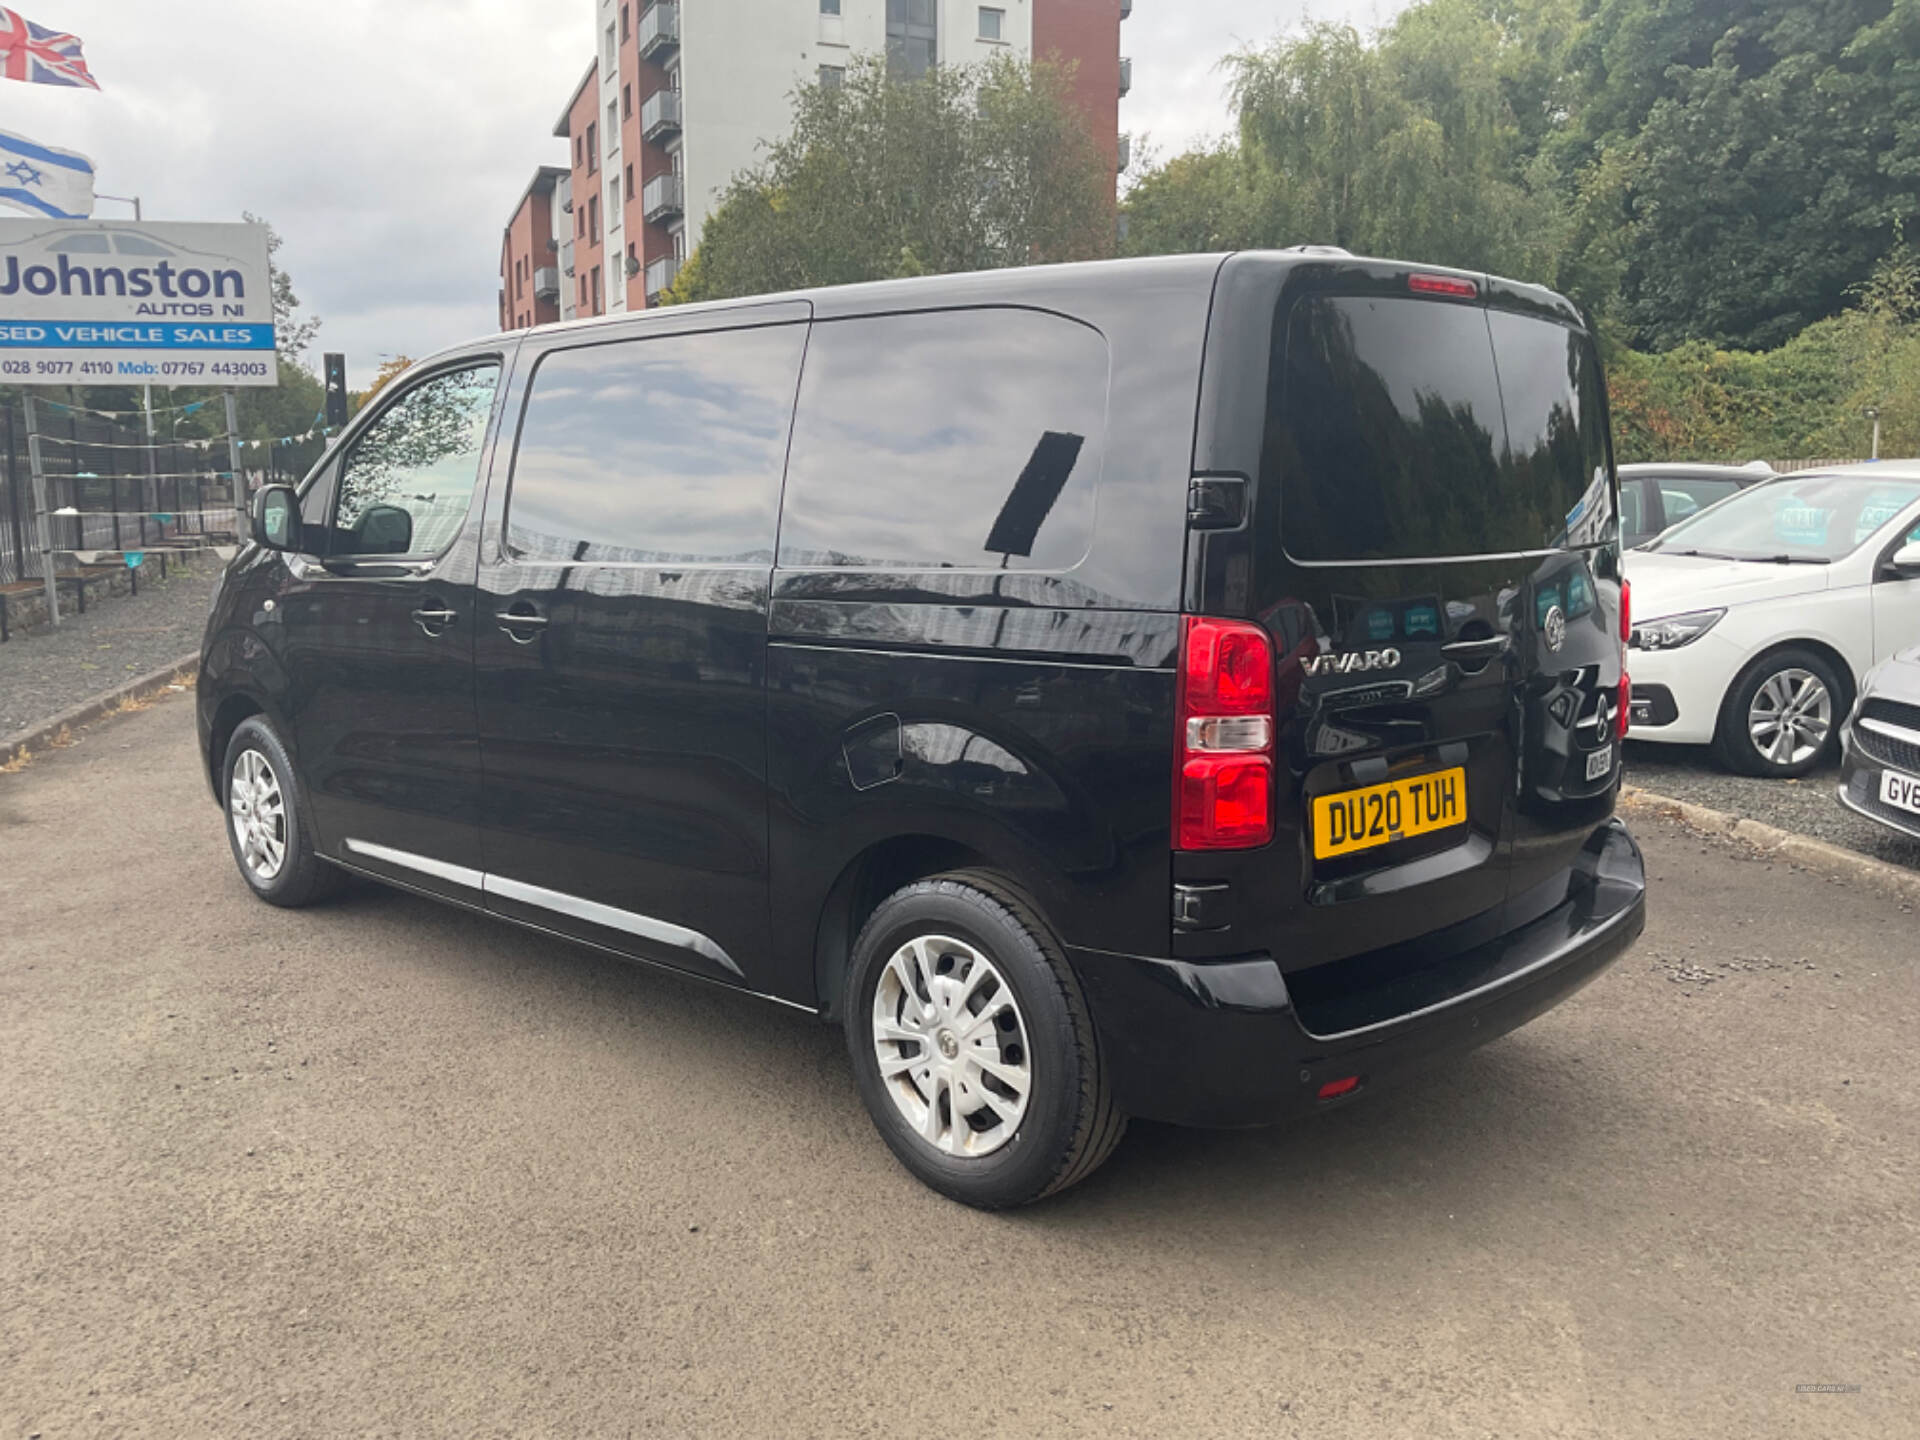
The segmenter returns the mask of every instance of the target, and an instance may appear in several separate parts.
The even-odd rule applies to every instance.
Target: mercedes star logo
[[[1543,630],[1546,645],[1551,652],[1559,652],[1565,644],[1567,629],[1566,617],[1560,606],[1554,605],[1548,611],[1544,621]]]

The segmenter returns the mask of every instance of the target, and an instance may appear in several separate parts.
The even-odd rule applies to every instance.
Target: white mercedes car
[[[1634,740],[1712,745],[1723,764],[1750,775],[1785,777],[1806,774],[1835,749],[1839,725],[1859,691],[1860,678],[1880,662],[1920,641],[1920,461],[1897,461],[1790,474],[1741,490],[1625,555],[1625,573],[1632,586],[1631,727]]]

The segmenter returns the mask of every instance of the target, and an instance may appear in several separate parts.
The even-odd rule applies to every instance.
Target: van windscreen
[[[1298,561],[1346,562],[1503,554],[1599,543],[1616,533],[1598,366],[1586,336],[1556,321],[1463,304],[1396,297],[1319,296],[1294,301],[1276,328],[1261,489],[1278,496],[1283,548]]]

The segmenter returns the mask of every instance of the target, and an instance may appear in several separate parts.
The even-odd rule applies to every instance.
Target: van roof
[[[989,303],[1045,306],[1065,304],[1076,292],[1117,284],[1210,287],[1228,259],[1245,258],[1280,266],[1393,266],[1472,280],[1521,294],[1579,324],[1579,312],[1563,297],[1544,288],[1479,272],[1412,262],[1327,253],[1326,247],[1297,247],[1289,250],[1214,252],[1020,267],[811,288],[670,307],[676,318],[800,300],[811,305],[816,318]],[[586,333],[660,321],[660,310],[647,309],[551,323],[536,327],[541,333]],[[499,343],[505,336],[532,333],[524,330],[498,333],[448,347],[425,358],[420,363]]]

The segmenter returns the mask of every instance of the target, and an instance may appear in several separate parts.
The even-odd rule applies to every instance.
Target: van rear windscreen
[[[1599,369],[1586,335],[1551,320],[1470,305],[1396,297],[1310,296],[1294,302],[1276,329],[1262,487],[1270,496],[1278,485],[1280,534],[1287,553],[1302,561],[1365,561],[1502,554],[1602,543],[1616,533]]]

